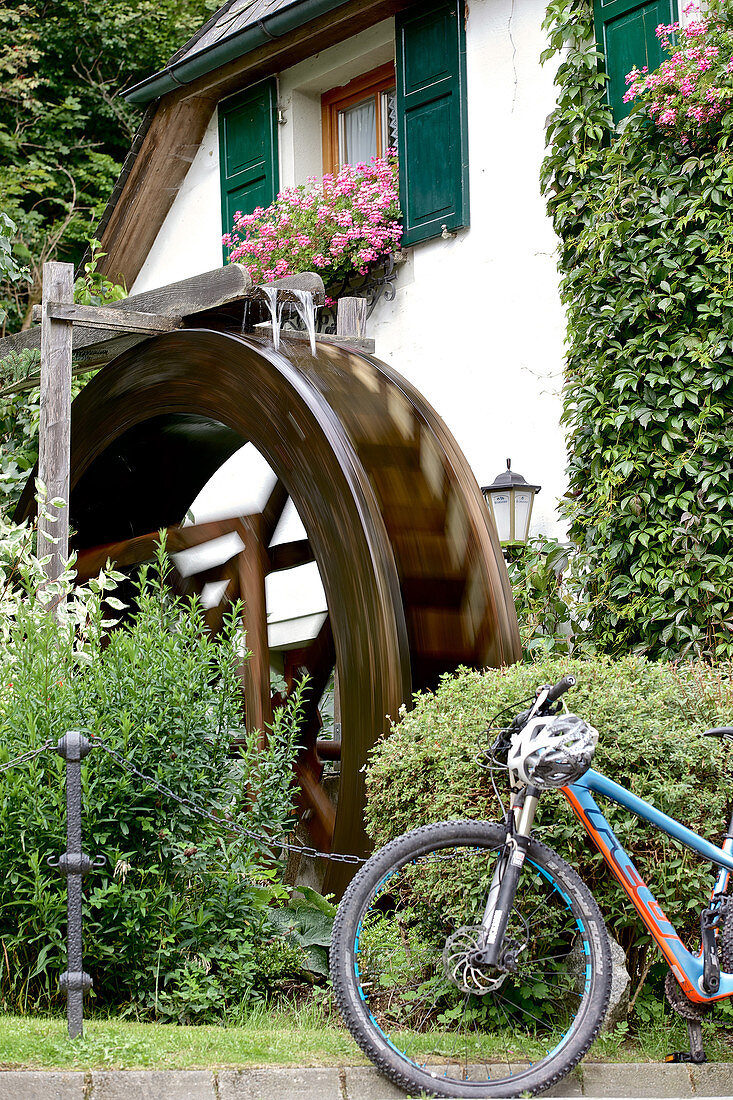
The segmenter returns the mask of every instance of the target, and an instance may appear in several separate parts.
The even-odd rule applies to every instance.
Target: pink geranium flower
[[[243,264],[257,283],[306,270],[327,270],[329,281],[335,282],[352,271],[366,272],[370,266],[398,247],[402,232],[398,190],[398,165],[392,150],[386,158],[373,158],[369,164],[346,165],[335,175],[325,175],[320,185],[310,179],[308,186],[283,189],[269,208],[259,208],[249,215],[236,214],[232,231],[223,237],[224,244],[230,249],[229,260]]]
[[[680,140],[683,146],[700,146],[715,140],[719,134],[721,117],[730,109],[733,98],[733,22],[723,9],[714,7],[703,16],[696,0],[692,0],[683,10],[689,21],[686,26],[676,23],[657,26],[657,37],[668,56],[654,73],[635,69],[626,78],[628,89],[624,97],[625,102],[638,100],[645,105],[647,113],[658,127]]]

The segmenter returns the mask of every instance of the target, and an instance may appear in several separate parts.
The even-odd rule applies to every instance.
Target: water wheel
[[[159,527],[167,528],[169,550],[182,551],[219,539],[233,539],[226,562],[178,581],[185,592],[213,585],[220,594],[206,612],[214,631],[229,602],[241,596],[252,658],[245,667],[243,683],[247,725],[259,728],[272,716],[264,581],[269,573],[316,561],[329,609],[313,641],[285,656],[289,679],[305,669],[312,680],[297,772],[313,842],[323,850],[363,853],[368,847],[362,820],[364,781],[361,769],[371,746],[414,689],[433,686],[441,674],[461,664],[479,667],[513,662],[520,654],[514,609],[502,555],[473,475],[446,426],[416,390],[383,362],[341,346],[319,343],[315,358],[304,342],[286,341],[278,352],[264,340],[220,331],[185,329],[143,342],[104,368],[75,399],[72,415],[71,519],[81,577],[96,573],[108,556],[124,567],[150,559]],[[193,499],[221,464],[248,440],[264,458],[274,475],[268,497],[256,512],[211,522],[181,524]],[[318,702],[335,665],[338,673],[342,741],[328,744],[319,740]],[[273,534],[289,499],[294,503],[308,538],[273,544]],[[321,787],[323,759],[341,757],[337,809]],[[325,887],[338,890],[346,879],[336,866]],[[20,507],[31,510],[31,486]]]

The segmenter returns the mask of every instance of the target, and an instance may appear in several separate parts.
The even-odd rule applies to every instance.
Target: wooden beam
[[[72,264],[52,262],[43,265],[43,317],[41,327],[40,414],[38,475],[46,490],[47,496],[44,510],[53,518],[46,518],[40,509],[38,525],[38,557],[52,556],[45,570],[50,580],[58,579],[68,558],[70,470],[72,327],[67,321],[53,318],[48,309],[49,301],[73,303],[74,268]],[[60,507],[50,504],[56,497],[65,503]]]
[[[183,318],[179,316],[168,317],[127,309],[113,309],[108,307],[48,302],[45,306],[33,307],[33,321],[40,320],[43,309],[46,309],[46,316],[53,320],[66,321],[84,325],[88,327],[136,332],[153,335],[172,331],[181,326]]]
[[[202,140],[216,103],[212,96],[176,93],[163,98],[142,143],[121,193],[109,216],[102,236],[101,247],[107,254],[100,264],[101,273],[116,282],[124,281],[129,286],[134,282],[184,179]]]
[[[230,264],[160,288],[141,293],[111,304],[105,308],[116,313],[137,311],[173,320],[189,317],[240,301],[251,293],[253,285],[250,275],[241,264]],[[105,334],[87,325],[77,325],[73,331],[73,373],[78,374],[103,365],[147,337],[143,334]],[[40,347],[40,328],[36,327],[0,339],[0,361],[10,354]],[[0,390],[0,396],[31,389],[39,384],[39,376],[35,375]]]

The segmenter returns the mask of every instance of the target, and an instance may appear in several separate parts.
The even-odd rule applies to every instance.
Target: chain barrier
[[[31,760],[45,752],[55,748],[55,742],[48,740],[42,746],[34,750],[31,750],[19,756],[12,760],[0,765],[0,773],[5,771],[20,764]]]
[[[338,853],[324,853],[315,848],[272,838],[238,825],[224,818],[218,817],[204,807],[190,799],[179,795],[169,787],[153,777],[142,772],[137,767],[97,736],[91,736],[91,744],[98,746],[112,758],[121,769],[141,780],[198,816],[214,824],[219,828],[223,828],[252,840],[266,847],[279,849],[307,858],[357,865],[365,863],[366,859],[355,855]]]

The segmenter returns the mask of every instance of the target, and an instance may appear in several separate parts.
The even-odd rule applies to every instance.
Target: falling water
[[[243,301],[242,315],[241,334],[245,334],[247,330],[248,321],[249,317],[249,300],[245,298]]]
[[[280,338],[281,318],[283,306],[282,302],[278,303],[277,299],[278,295],[278,288],[272,286],[264,285],[259,288],[262,292],[267,303],[272,320],[272,331],[273,343],[276,350],[279,348]]]
[[[314,305],[312,292],[307,290],[297,289],[292,289],[291,292],[294,298],[294,303],[298,314],[303,322],[310,341],[311,354],[315,357],[316,351],[315,316],[317,307]]]

